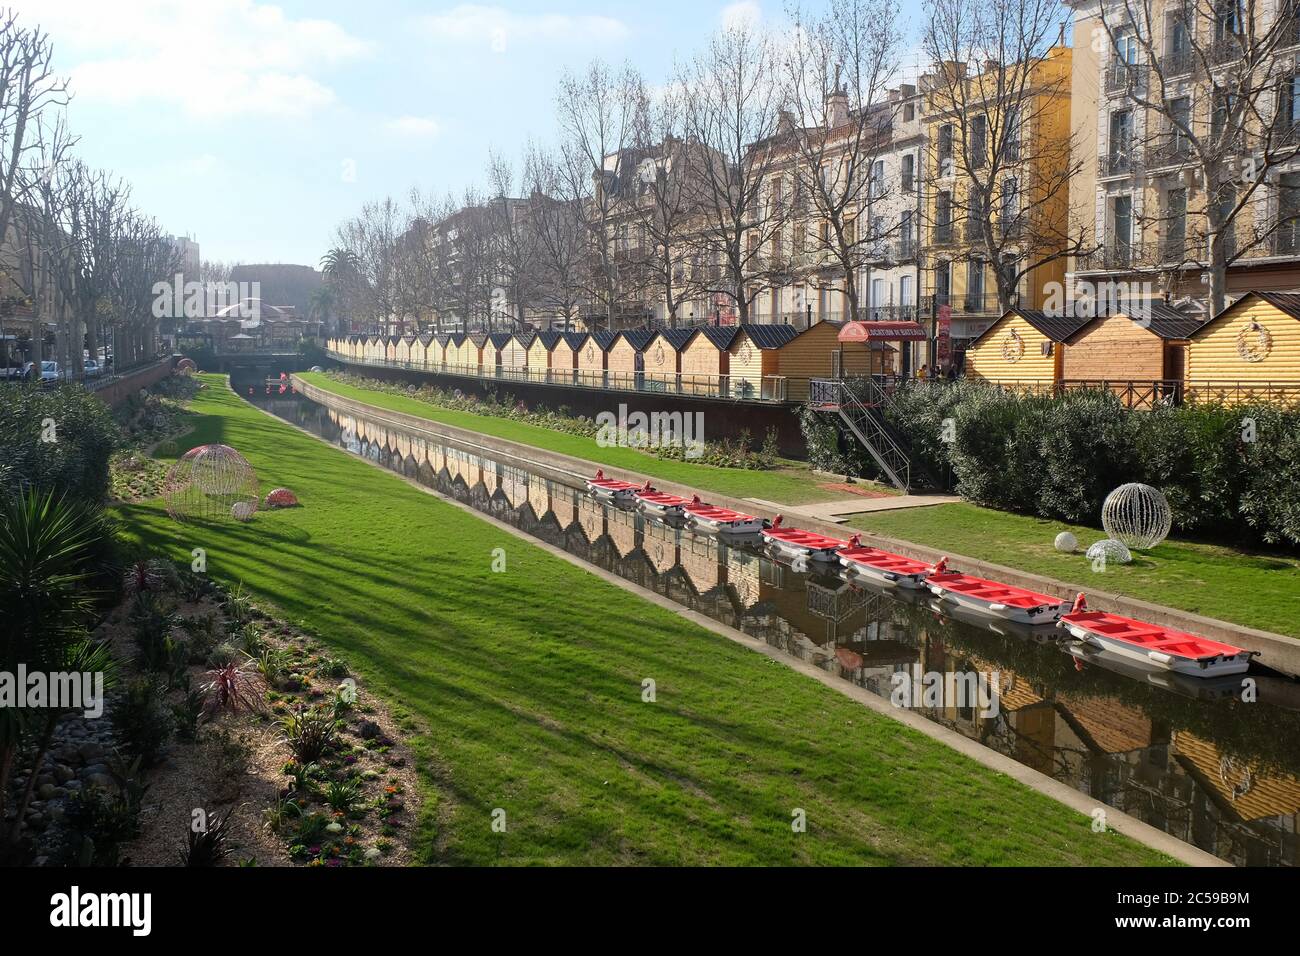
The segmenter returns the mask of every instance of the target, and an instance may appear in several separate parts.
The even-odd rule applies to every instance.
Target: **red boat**
[[[764,529],[762,534],[769,546],[779,554],[792,559],[802,558],[819,561],[836,561],[838,551],[848,545],[845,541],[800,529],[783,527],[783,515],[777,515],[770,528]]]
[[[647,481],[645,485],[634,493],[639,507],[644,511],[662,516],[679,515],[683,513],[684,506],[690,503],[688,499],[678,496],[655,491],[651,482]]]
[[[609,498],[627,500],[638,490],[639,486],[632,482],[606,478],[599,468],[595,476],[586,480],[587,489],[595,495]]]
[[[915,589],[924,587],[926,579],[934,569],[932,564],[861,544],[860,536],[855,534],[849,539],[848,546],[839,550],[839,563],[854,574],[884,585]]]
[[[1080,592],[1070,611],[1062,616],[1058,624],[1078,640],[1147,666],[1194,677],[1216,677],[1244,673],[1257,653],[1199,636],[1166,628],[1105,612],[1088,610],[1085,595]]]
[[[693,496],[683,509],[690,524],[698,529],[710,532],[740,534],[755,533],[761,531],[765,524],[764,520],[758,517],[720,507],[716,507],[700,500],[697,494]]]
[[[947,559],[943,558],[925,581],[931,592],[940,598],[979,613],[1027,624],[1051,623],[1057,621],[1065,610],[1068,602],[1040,593],[968,575],[946,571]]]

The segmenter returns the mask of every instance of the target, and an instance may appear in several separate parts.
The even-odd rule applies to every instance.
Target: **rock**
[[[109,774],[109,769],[106,764],[96,763],[83,768],[79,775],[84,780],[99,774]]]
[[[72,769],[65,765],[59,765],[54,768],[53,775],[58,783],[63,784],[75,779],[75,773]]]
[[[369,847],[364,853],[364,859],[368,861],[374,861],[381,857],[381,851],[374,847]]]
[[[79,756],[88,763],[103,755],[103,746],[95,742],[88,742],[80,745],[77,749]]]
[[[54,783],[47,783],[39,786],[37,790],[37,794],[41,800],[48,800],[52,799],[57,795]]]
[[[90,776],[86,782],[89,786],[103,789],[111,793],[116,793],[118,789],[116,781],[109,774],[97,773]]]
[[[25,824],[34,829],[43,829],[46,825],[46,821],[42,814],[38,812],[34,812],[29,814]]]
[[[363,739],[376,739],[382,735],[382,729],[375,721],[363,720],[358,725],[358,732]]]
[[[36,786],[38,789],[47,785],[52,785],[56,782],[53,774],[41,774],[36,777]]]

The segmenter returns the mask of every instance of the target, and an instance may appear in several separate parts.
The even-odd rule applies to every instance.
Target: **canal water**
[[[334,411],[300,397],[256,390],[251,400],[295,425],[605,569],[741,631],[889,700],[915,689],[910,705],[924,716],[1234,864],[1294,866],[1300,861],[1300,685],[1287,679],[1252,672],[1258,700],[1242,701],[1241,678],[1206,680],[1143,673],[1109,660],[1080,659],[1057,639],[1061,631],[959,618],[927,595],[880,591],[850,583],[829,568],[802,573],[765,555],[759,543],[728,544],[625,507],[599,502],[574,484],[547,478],[465,448]],[[961,696],[950,675],[981,675],[977,691]],[[949,683],[948,695],[939,701],[922,692],[936,673]]]

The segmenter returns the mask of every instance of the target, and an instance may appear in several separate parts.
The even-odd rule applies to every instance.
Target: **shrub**
[[[255,672],[236,662],[231,662],[206,672],[208,679],[202,689],[206,697],[206,706],[209,711],[227,710],[232,712],[260,710],[261,706],[259,683]]]
[[[1239,510],[1245,521],[1259,539],[1269,544],[1300,545],[1300,496],[1296,493],[1300,485],[1300,416],[1280,412],[1272,408],[1254,410],[1255,441],[1245,443],[1245,476]]]
[[[0,447],[5,450],[5,485],[10,490],[19,487],[32,487],[97,503],[104,498],[109,486],[109,459],[116,445],[118,431],[106,404],[77,385],[62,385],[49,389],[29,384],[2,384],[0,388]],[[50,436],[47,424],[53,427],[53,441],[47,440]]]
[[[1105,497],[1134,473],[1133,448],[1130,432],[1132,417],[1110,390],[1078,390],[1052,402],[1045,407],[1044,428],[1038,443],[1042,478],[1035,498],[1039,516],[1079,523],[1097,522]]]
[[[223,814],[211,811],[204,811],[207,825],[197,831],[192,825],[187,830],[187,841],[180,854],[180,862],[187,867],[203,867],[216,866],[230,854],[234,848],[229,841],[232,809]]]
[[[298,763],[305,766],[318,760],[333,747],[337,740],[337,719],[332,708],[300,707],[282,719],[280,723],[285,735],[285,739]]]
[[[164,702],[162,692],[156,678],[147,675],[129,681],[114,712],[115,728],[130,755],[139,759],[141,767],[149,768],[155,765],[163,748],[173,731],[172,715]]]
[[[150,671],[161,671],[172,658],[174,644],[170,635],[172,627],[178,625],[180,619],[169,610],[155,590],[146,590],[135,594],[129,614],[129,622],[134,630],[134,640],[137,651],[137,659],[142,667]]]
[[[185,694],[172,708],[173,722],[175,733],[178,739],[189,742],[196,739],[198,727],[205,708],[204,693],[198,689],[190,689]]]

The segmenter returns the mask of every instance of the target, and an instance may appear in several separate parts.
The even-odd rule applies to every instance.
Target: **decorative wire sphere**
[[[324,371],[322,367],[318,365],[315,365],[310,368],[310,372],[317,373]]]
[[[1086,557],[1093,561],[1100,559],[1105,563],[1126,564],[1131,563],[1132,557],[1128,547],[1122,542],[1114,539],[1102,539],[1089,546],[1086,552]]]
[[[1102,510],[1102,524],[1109,537],[1137,550],[1146,550],[1155,547],[1167,537],[1172,525],[1172,512],[1166,497],[1156,488],[1141,483],[1127,483],[1112,491],[1105,500]]]
[[[185,374],[192,374],[198,370],[197,364],[192,359],[187,357],[177,362],[176,369],[179,372]]]
[[[1078,547],[1078,541],[1076,535],[1069,531],[1062,531],[1056,537],[1054,541],[1054,546],[1057,551],[1065,553],[1072,553],[1076,551]]]
[[[231,447],[220,444],[210,444],[194,448],[181,457],[170,469],[164,482],[163,495],[168,514],[176,521],[233,518],[240,521],[250,521],[259,505],[258,480],[252,467],[243,456]]]

